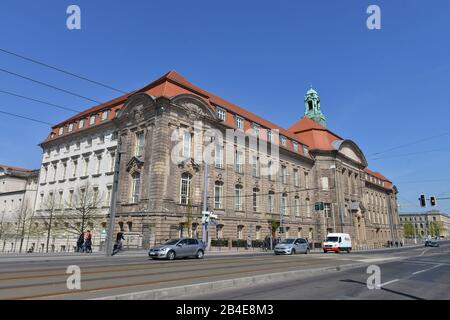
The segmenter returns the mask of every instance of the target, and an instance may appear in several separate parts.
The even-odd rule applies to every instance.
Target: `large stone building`
[[[53,127],[49,136],[43,144],[44,155],[36,208],[46,213],[41,205],[48,194],[65,199],[76,184],[88,182],[106,194],[102,221],[92,227],[97,233],[106,227],[106,214],[111,196],[113,164],[116,146],[120,149],[115,229],[138,237],[138,244],[146,247],[169,238],[190,235],[201,238],[205,163],[203,153],[210,155],[212,160],[208,162],[207,209],[219,216],[214,225],[209,226],[208,233],[211,239],[262,239],[269,234],[285,237],[302,236],[319,244],[330,231],[351,233],[355,245],[380,244],[402,237],[397,208],[396,189],[392,182],[379,173],[369,170],[364,154],[353,141],[340,137],[326,127],[326,119],[322,113],[319,94],[311,88],[304,98],[305,115],[288,129],[284,129],[246,110],[194,85],[173,70],[143,88],[81,113]],[[323,203],[323,207],[316,208],[315,203]]]
[[[423,238],[439,236],[444,237],[450,237],[450,216],[445,213],[435,210],[425,212],[407,213],[400,213],[400,222],[405,230],[405,236],[411,238],[415,236],[418,238]],[[407,226],[411,226],[408,228]]]
[[[39,172],[39,170],[32,170],[8,166],[4,165],[0,165],[0,252],[13,252],[20,251],[24,245],[24,230],[28,228],[27,222],[33,216]]]

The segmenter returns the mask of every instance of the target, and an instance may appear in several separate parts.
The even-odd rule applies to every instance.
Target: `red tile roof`
[[[246,119],[244,129],[246,130],[250,128],[251,123],[256,123],[260,125],[262,135],[265,128],[270,129],[278,129],[280,134],[292,140],[296,140],[300,145],[305,144],[302,140],[292,133],[271,122],[264,119],[259,116],[240,107],[193,84],[174,70],[172,70],[153,82],[139,89],[97,106],[88,109],[52,127],[52,132],[45,142],[60,136],[58,133],[59,128],[65,126],[64,135],[72,133],[67,131],[67,126],[71,123],[76,123],[81,119],[87,119],[90,115],[99,113],[103,110],[108,109],[114,111],[121,108],[127,99],[132,95],[139,92],[146,92],[155,97],[160,97],[162,96],[170,98],[185,93],[193,94],[202,97],[213,108],[219,106],[225,109],[233,115],[238,115]],[[234,117],[227,116],[226,125],[235,128]],[[77,125],[74,125],[73,132],[78,130]],[[292,143],[289,141],[288,147],[292,150]],[[298,153],[303,154],[302,148],[300,146]],[[115,116],[111,113],[109,117],[111,119]],[[96,124],[102,122],[97,119]],[[90,126],[85,123],[85,127]],[[310,158],[309,154],[305,156]]]
[[[32,172],[33,170],[21,168],[10,166],[0,164],[0,168],[4,168],[13,170],[17,171],[28,172]]]

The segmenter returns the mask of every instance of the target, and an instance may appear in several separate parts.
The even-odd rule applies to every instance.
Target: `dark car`
[[[155,259],[166,259],[173,260],[176,258],[190,257],[194,257],[201,260],[204,256],[204,245],[202,241],[196,239],[190,238],[180,238],[178,239],[173,239],[168,241],[164,244],[152,247],[148,253],[150,258]]]

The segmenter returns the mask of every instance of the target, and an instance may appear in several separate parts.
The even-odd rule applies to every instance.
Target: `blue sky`
[[[303,115],[303,96],[311,83],[319,93],[329,128],[344,137],[355,141],[365,153],[371,169],[381,172],[393,181],[400,189],[399,200],[403,211],[416,211],[420,192],[450,197],[450,138],[448,121],[450,114],[450,43],[449,0],[369,1],[358,0],[322,1],[184,1],[120,1],[43,0],[37,1],[3,0],[0,5],[0,29],[1,47],[48,63],[105,83],[126,91],[135,89],[155,79],[171,69],[175,69],[194,83],[260,115],[284,127],[288,127]],[[42,150],[36,145],[48,135],[48,126],[0,115],[0,163],[29,168],[39,168]],[[0,53],[0,67],[41,80],[104,102],[117,96],[115,92]],[[93,103],[0,72],[0,89],[14,92],[81,110],[90,107]],[[9,111],[55,124],[68,117],[72,113],[12,97],[0,93],[0,111]],[[379,4],[382,14],[382,30],[371,31],[366,28],[366,9],[371,4]],[[66,27],[66,8],[71,4],[79,5],[82,12],[82,29],[70,31]],[[438,209],[450,211],[450,201],[438,201]],[[385,153],[373,154],[406,144],[408,145]],[[440,136],[420,143],[411,143],[432,136]]]

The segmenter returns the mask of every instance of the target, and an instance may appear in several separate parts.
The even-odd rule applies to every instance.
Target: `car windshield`
[[[328,242],[338,242],[338,237],[327,237],[326,240]]]
[[[170,240],[165,243],[165,245],[174,245],[181,239],[172,239],[174,240]]]
[[[291,244],[296,240],[294,239],[286,239],[281,242],[283,244]]]

